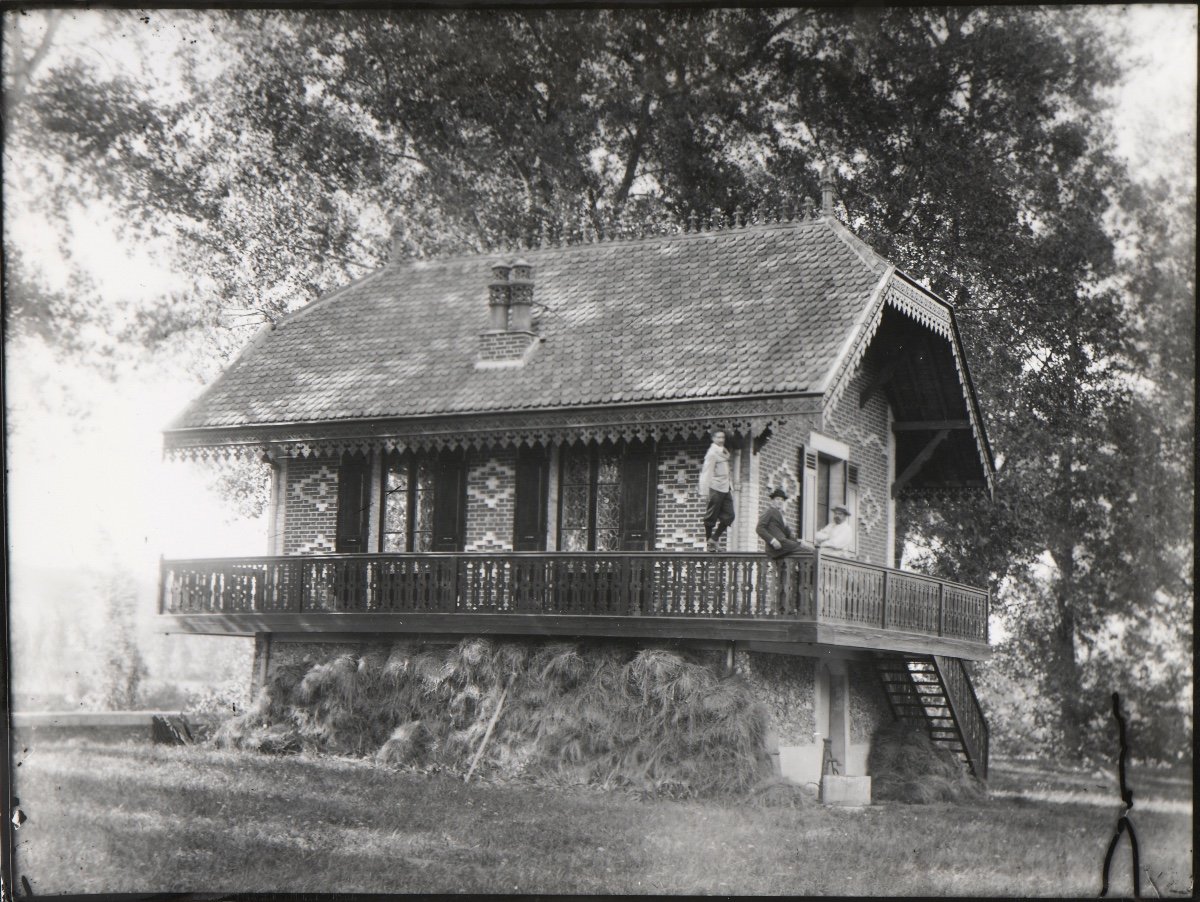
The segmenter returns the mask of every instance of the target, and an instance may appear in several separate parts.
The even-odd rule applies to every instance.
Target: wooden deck
[[[793,652],[823,648],[886,650],[974,659],[988,657],[988,590],[818,553],[793,556],[777,567],[761,554],[500,552],[482,553],[384,554],[163,560],[159,611],[168,630],[205,634],[345,637],[388,634],[597,636],[660,639],[735,641],[751,647]]]

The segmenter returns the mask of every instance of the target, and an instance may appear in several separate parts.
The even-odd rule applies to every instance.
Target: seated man
[[[775,563],[779,581],[780,612],[785,612],[792,605],[785,605],[783,600],[789,598],[788,569],[783,559],[792,554],[803,551],[812,551],[813,545],[795,537],[791,529],[787,524],[783,515],[788,497],[783,488],[775,488],[769,495],[770,505],[759,518],[756,531],[766,544],[766,553]]]
[[[844,557],[854,557],[853,546],[853,529],[848,519],[849,511],[845,506],[838,504],[832,510],[833,520],[818,532],[815,537],[815,542],[822,552]]]

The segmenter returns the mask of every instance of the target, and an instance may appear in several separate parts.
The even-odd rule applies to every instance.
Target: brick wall
[[[484,364],[521,361],[538,341],[536,336],[527,332],[487,332],[480,335],[479,356],[478,361]]]
[[[707,445],[697,441],[661,441],[657,451],[656,550],[682,551],[705,550],[703,521],[706,504],[697,491],[699,477]]]
[[[857,511],[858,559],[880,564],[888,563],[888,506],[891,499],[888,475],[888,442],[889,436],[888,405],[882,392],[877,390],[864,408],[859,408],[859,396],[877,371],[874,365],[864,362],[855,373],[837,405],[827,413],[823,433],[846,443],[850,448],[850,462],[858,467],[858,506]]]
[[[486,456],[474,454],[468,461],[466,496],[466,525],[465,550],[469,552],[512,550],[515,506],[516,449],[502,448],[486,452]]]
[[[283,554],[290,555],[329,553],[335,551],[337,515],[337,459],[329,457],[290,458],[286,467]]]
[[[759,471],[759,485],[760,511],[765,510],[770,490],[776,487],[783,487],[789,496],[785,513],[786,521],[798,535],[800,522],[798,505],[801,474],[798,468],[799,449],[807,440],[810,432],[817,428],[819,423],[817,415],[797,415],[788,418],[787,422],[772,428],[772,432],[760,449]],[[757,547],[762,548],[760,539]]]

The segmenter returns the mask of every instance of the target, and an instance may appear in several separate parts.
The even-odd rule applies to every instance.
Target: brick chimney
[[[533,331],[532,312],[534,282],[532,265],[522,258],[510,263],[501,262],[492,265],[488,296],[489,316],[488,329],[480,335],[479,353],[474,365],[476,369],[494,369],[522,367],[542,340]]]

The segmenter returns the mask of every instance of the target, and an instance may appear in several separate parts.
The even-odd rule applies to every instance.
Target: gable
[[[868,395],[879,392],[886,397],[894,418],[896,484],[893,490],[985,486],[991,491],[994,465],[951,307],[899,272],[892,274],[848,344],[847,352],[826,377],[825,409],[840,403],[862,406]],[[857,397],[844,397],[852,373],[868,358],[877,376]]]

